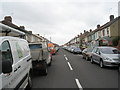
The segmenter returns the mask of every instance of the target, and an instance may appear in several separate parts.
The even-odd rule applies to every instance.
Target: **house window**
[[[105,36],[105,30],[103,30],[103,36]]]
[[[109,35],[109,31],[107,27],[107,35]]]

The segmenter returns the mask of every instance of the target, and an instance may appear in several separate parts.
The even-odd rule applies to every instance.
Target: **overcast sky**
[[[50,40],[50,36],[52,41],[53,42],[61,45],[67,42],[85,30],[89,31],[89,29],[90,29],[94,30],[98,24],[102,25],[109,21],[109,17],[111,14],[115,16],[116,18],[118,15],[118,1],[120,0],[107,0],[109,1],[101,0],[102,1],[94,0],[20,0],[18,3],[17,0],[1,0],[0,3],[0,21],[3,20],[4,16],[10,15],[13,19],[13,23],[19,26],[25,26],[26,30],[31,31],[33,31],[34,34],[40,34],[40,35],[45,37]]]

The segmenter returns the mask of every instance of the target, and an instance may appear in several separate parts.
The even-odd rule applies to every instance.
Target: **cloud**
[[[110,14],[114,14],[116,17],[118,13],[117,4],[118,6],[117,0],[111,0],[108,2],[103,1],[99,2],[94,0],[90,1],[72,0],[39,0],[39,2],[35,0],[36,1],[29,0],[31,1],[26,0],[22,2],[22,0],[20,2],[12,1],[10,2],[6,1],[2,2],[2,10],[3,12],[0,18],[0,19],[4,19],[2,18],[7,15],[11,15],[13,18],[13,22],[18,25],[24,25],[26,28],[26,30],[32,30],[34,34],[35,33],[39,34],[48,38],[48,39],[51,37],[53,41],[59,44],[63,44],[67,42],[71,39],[85,30],[94,29],[95,29],[97,24],[105,24],[108,20],[109,22],[109,16]]]

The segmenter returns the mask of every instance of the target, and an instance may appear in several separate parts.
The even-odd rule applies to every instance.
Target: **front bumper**
[[[117,61],[109,61],[105,60],[104,62],[104,66],[119,66],[119,62]]]

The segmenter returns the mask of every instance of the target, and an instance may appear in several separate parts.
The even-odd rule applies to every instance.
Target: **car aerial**
[[[0,90],[8,89],[12,88],[11,89],[19,90],[19,88],[22,88],[23,89],[28,86],[30,89],[32,86],[31,76],[32,70],[32,65],[31,60],[32,62],[30,51],[28,44],[26,40],[15,37],[6,36],[2,36],[1,38],[0,36],[0,58],[3,58],[1,59],[0,60],[0,65],[2,66],[2,70],[0,72],[0,81],[2,81],[2,85],[0,85]]]
[[[105,66],[118,66],[120,59],[119,60],[120,50],[119,52],[116,48],[112,47],[109,47],[105,46],[107,47],[102,46],[100,47],[95,47],[92,52],[91,59],[91,63],[95,62],[99,64],[101,68]]]
[[[87,48],[82,51],[83,59],[90,60],[93,48]]]
[[[81,54],[82,52],[80,48],[74,48],[73,51],[73,53],[77,54]]]

